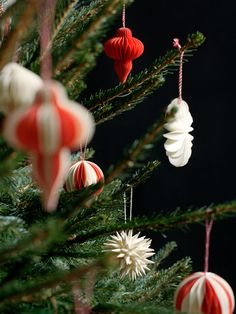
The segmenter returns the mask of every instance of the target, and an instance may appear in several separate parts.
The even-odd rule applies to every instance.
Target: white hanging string
[[[132,216],[133,206],[133,186],[131,186],[130,191],[130,222],[132,220]]]
[[[126,198],[126,192],[124,192],[123,195],[124,211],[124,218],[126,224],[127,221],[127,213]]]
[[[130,201],[129,214],[129,218],[130,222],[132,220],[133,208],[133,186],[131,186],[130,189]],[[124,192],[123,195],[124,211],[124,218],[126,224],[127,221],[127,203],[126,192]]]

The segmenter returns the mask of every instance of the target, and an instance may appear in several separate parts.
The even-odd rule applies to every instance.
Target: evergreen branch
[[[169,314],[175,314],[175,312],[171,309],[167,309],[163,307],[155,305],[146,305],[144,304],[142,305],[138,303],[136,304],[120,304],[122,305],[107,303],[105,304],[99,304],[95,306],[92,310],[91,314],[102,314],[106,313],[121,314]]]
[[[163,75],[160,74],[156,77],[154,77],[146,81],[141,85],[134,90],[129,92],[129,94],[124,97],[120,97],[113,102],[108,104],[102,105],[93,113],[97,126],[98,125],[105,122],[122,113],[125,111],[133,109],[138,104],[142,102],[146,96],[150,95],[153,91],[159,88],[164,84],[165,80]]]
[[[1,289],[0,290],[0,302],[4,303],[5,302],[9,302],[24,301],[28,299],[31,300],[31,297],[36,293],[38,293],[47,288],[52,288],[62,283],[69,283],[73,281],[78,281],[78,279],[82,277],[91,270],[93,270],[96,268],[103,268],[105,265],[104,261],[100,260],[88,265],[74,269],[69,272],[61,271],[53,274],[42,280],[40,276],[33,279],[35,280],[25,282],[24,284],[18,281],[12,282]]]
[[[66,70],[72,63],[74,60],[73,56],[76,52],[77,50],[82,49],[84,43],[88,43],[89,38],[91,38],[93,34],[99,30],[108,17],[114,15],[121,4],[120,0],[110,0],[108,1],[104,1],[105,3],[102,9],[97,13],[96,18],[93,19],[87,26],[84,30],[82,34],[75,40],[74,44],[64,56],[61,56],[61,60],[56,64],[54,71],[56,75],[60,74],[61,72]]]
[[[138,218],[134,219],[130,222],[124,223],[111,224],[106,226],[96,227],[92,230],[84,230],[77,233],[77,236],[73,240],[67,241],[67,245],[71,245],[75,243],[82,243],[88,240],[101,236],[106,236],[111,234],[115,232],[119,232],[123,230],[127,230],[132,229],[139,231],[146,230],[146,229],[153,230],[160,232],[166,231],[171,229],[182,228],[194,223],[199,223],[203,222],[206,218],[208,216],[214,217],[214,219],[220,219],[229,217],[231,215],[236,213],[236,201],[232,201],[231,203],[228,203],[211,206],[210,208],[201,208],[196,210],[183,212],[179,212],[177,211],[173,212],[168,215],[161,216],[161,215],[155,217],[149,218]]]
[[[164,57],[160,58],[154,62],[151,66],[140,73],[133,77],[128,78],[127,82],[123,84],[120,84],[114,88],[109,89],[104,91],[101,91],[96,94],[91,96],[90,99],[82,101],[84,105],[91,110],[94,110],[98,107],[107,105],[112,103],[115,99],[119,97],[123,97],[128,94],[129,94],[144,83],[154,78],[164,70],[168,67],[179,66],[179,51],[175,49],[168,52]],[[189,35],[187,41],[180,51],[185,52],[185,56],[192,56],[188,53],[190,53],[204,42],[205,38],[202,33],[196,32],[195,34]]]
[[[177,248],[177,246],[176,242],[172,241],[172,242],[167,243],[163,248],[158,251],[154,258],[155,260],[155,268],[158,268],[163,261],[164,260]]]
[[[1,45],[0,54],[0,69],[2,69],[6,63],[8,63],[11,59],[15,51],[16,45],[21,39],[25,34],[33,18],[34,14],[36,10],[36,5],[37,1],[35,0],[29,0],[24,8],[23,12],[20,16],[18,23],[15,25],[14,29],[9,35],[6,41],[5,40],[2,46]],[[14,5],[9,9],[13,9],[16,5],[17,8],[18,0],[15,5]],[[21,4],[24,1],[20,1]]]
[[[144,147],[153,142],[157,139],[157,137],[161,135],[165,121],[165,117],[163,116],[159,121],[155,122],[142,138],[141,138],[133,143],[131,147],[123,157],[122,160],[117,163],[111,170],[108,174],[106,178],[106,184],[110,182],[115,178],[121,174],[126,168],[132,167],[137,159],[141,153],[141,152],[146,148]]]

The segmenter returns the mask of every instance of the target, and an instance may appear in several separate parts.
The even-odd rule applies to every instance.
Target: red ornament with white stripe
[[[53,82],[45,85],[37,94],[34,104],[28,108],[22,108],[14,111],[7,118],[5,122],[4,133],[4,137],[13,147],[27,151],[47,155],[53,154],[64,148],[74,149],[79,148],[90,140],[94,132],[94,122],[90,113],[81,105],[69,100],[66,95],[63,87],[57,83]]]
[[[40,188],[43,190],[43,203],[45,208],[48,212],[55,210],[58,200],[58,190],[63,186],[68,168],[69,168],[68,161],[70,156],[69,149],[74,149],[79,148],[90,140],[94,131],[94,124],[92,116],[85,108],[78,104],[69,100],[66,95],[64,88],[58,83],[53,82],[45,84],[44,88],[39,91],[34,102],[31,107],[17,109],[7,116],[4,126],[4,136],[11,146],[27,151],[32,158],[33,171],[33,175]]]
[[[31,156],[33,172],[33,178],[37,183],[39,187],[43,190],[42,201],[44,208],[49,212],[53,211],[56,207],[59,199],[59,194],[58,190],[63,186],[69,166],[70,155],[70,151],[67,149],[62,149],[56,153],[51,155],[33,154]]]
[[[114,68],[118,76],[120,82],[123,83],[126,81],[128,76],[131,71],[132,67],[132,61],[142,55],[144,50],[144,46],[142,42],[138,39],[132,36],[132,32],[129,28],[124,27],[117,29],[116,36],[106,41],[104,45],[104,51],[106,55],[115,61]]]
[[[96,184],[101,181],[102,183],[104,180],[104,176],[102,171],[99,166],[92,162],[84,160],[82,160],[77,162],[70,167],[66,181],[64,187],[66,191],[74,191],[82,189],[91,185]],[[96,195],[98,195],[102,192],[102,188],[96,192]]]
[[[224,279],[217,275],[213,273],[209,272],[197,272],[192,274],[183,280],[180,284],[176,291],[174,300],[175,306],[176,311],[184,312],[192,314],[232,314],[234,310],[235,302],[234,295],[232,290],[230,286]]]

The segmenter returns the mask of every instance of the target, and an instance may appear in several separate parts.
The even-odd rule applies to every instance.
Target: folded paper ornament
[[[94,122],[92,116],[85,108],[78,104],[69,100],[66,95],[64,88],[59,84],[55,82],[47,82],[37,94],[34,103],[28,108],[22,108],[14,110],[11,114],[7,116],[4,125],[3,135],[10,145],[16,148],[28,152],[32,159],[33,175],[36,181],[43,192],[43,203],[46,210],[51,211],[55,210],[58,200],[58,191],[64,184],[66,174],[68,170],[69,150],[79,148],[90,140],[94,132]]]
[[[192,274],[186,278],[182,281],[177,289],[175,294],[174,301],[176,311],[183,312],[191,314],[233,314],[235,304],[234,295],[232,290],[230,286],[224,279],[217,275],[213,273],[209,272],[197,272]]]
[[[65,183],[64,188],[67,191],[71,191],[80,190],[91,185],[96,184],[99,182],[103,182],[104,180],[104,176],[102,171],[99,166],[92,162],[84,160],[81,160],[72,165],[69,170],[68,173]],[[96,192],[96,195],[98,195],[102,192],[102,188]]]
[[[173,115],[164,126],[168,132],[163,135],[167,139],[164,145],[166,151],[166,155],[168,156],[170,163],[176,167],[181,167],[187,164],[192,152],[192,144],[193,136],[189,133],[194,129],[191,127],[193,120],[191,114],[190,115],[188,104],[184,101],[176,98],[171,102],[167,108],[167,114],[171,114],[172,110],[176,109],[177,111],[173,113]]]
[[[16,63],[12,62],[6,65],[0,72],[0,111],[6,114],[10,113],[13,110],[18,108],[31,106],[34,101],[36,93],[43,87],[43,82],[41,78],[36,74],[22,66]]]
[[[128,76],[131,71],[132,67],[132,61],[142,55],[144,50],[144,46],[142,42],[138,39],[132,36],[132,32],[129,28],[124,27],[117,29],[116,36],[106,41],[104,45],[104,50],[107,56],[114,60],[114,69],[118,76],[120,82],[123,83],[126,81]]]
[[[53,154],[64,148],[75,149],[79,148],[88,142],[91,138],[94,132],[94,122],[90,113],[81,105],[72,101],[67,98],[63,87],[57,83],[53,82],[47,84],[38,92],[34,103],[27,109],[23,108],[15,111],[6,118],[4,129],[4,137],[13,147],[27,151],[47,155]]]

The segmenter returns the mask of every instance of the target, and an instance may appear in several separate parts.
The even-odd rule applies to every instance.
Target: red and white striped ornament
[[[213,273],[209,272],[197,272],[192,274],[183,280],[177,289],[174,300],[175,307],[176,311],[184,312],[192,314],[232,314],[234,309],[235,303],[234,295],[232,290],[230,286],[224,279],[217,275]]]
[[[59,189],[63,186],[69,166],[70,155],[70,151],[67,149],[62,149],[59,151],[52,155],[32,154],[31,157],[33,173],[32,174],[33,178],[37,183],[39,187],[43,190],[42,201],[44,208],[49,212],[53,211],[56,207],[58,202],[59,196]]]
[[[68,174],[64,187],[66,191],[76,191],[97,183],[104,180],[104,176],[102,171],[99,166],[92,162],[84,160],[82,160],[77,162],[71,166],[68,172]],[[102,192],[102,188],[96,192],[96,195],[98,195]]]
[[[74,149],[79,148],[90,140],[94,131],[94,124],[92,116],[84,107],[69,100],[66,96],[64,88],[55,82],[45,84],[44,88],[39,91],[34,102],[31,107],[14,110],[11,114],[7,116],[4,126],[4,136],[10,145],[18,149],[26,150],[32,158],[33,171],[33,175],[40,188],[43,190],[43,201],[45,209],[49,212],[55,210],[58,200],[58,191],[63,185],[69,167],[68,162],[70,156],[69,149]]]
[[[81,105],[69,100],[66,96],[64,88],[58,83],[53,82],[45,84],[44,88],[39,91],[33,104],[28,108],[23,108],[16,110],[5,119],[4,136],[9,144],[16,148],[35,153],[50,155],[55,153],[64,148],[74,149],[79,148],[88,142],[91,138],[94,132],[94,122],[90,113]]]

